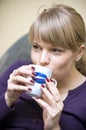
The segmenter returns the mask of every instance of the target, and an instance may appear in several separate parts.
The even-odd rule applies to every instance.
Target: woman
[[[86,62],[85,58],[86,48],[86,43],[85,39],[86,35],[85,30],[85,24],[81,16],[77,11],[70,7],[65,5],[54,5],[56,6],[44,10],[37,18],[32,25],[29,32],[29,36],[32,46],[31,54],[32,62],[30,65],[28,61],[24,62],[18,62],[14,64],[4,73],[0,79],[0,126],[5,130],[27,130],[25,129],[32,130],[71,130],[86,130],[86,116],[85,112],[86,108],[86,103],[85,99],[86,95]],[[34,84],[33,79],[27,78],[32,76],[35,77],[35,68],[31,65],[36,64],[52,69],[53,74],[51,79],[46,79],[46,85],[41,85],[41,88],[44,94],[40,98],[36,98],[28,96],[26,92],[31,91],[30,84]],[[57,80],[57,86],[54,86],[53,79]],[[28,88],[27,86],[28,83]]]

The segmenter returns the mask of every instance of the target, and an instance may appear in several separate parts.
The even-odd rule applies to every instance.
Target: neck
[[[82,84],[86,79],[86,77],[79,72],[79,71],[76,70],[69,75],[68,76],[68,77],[62,80],[60,81],[62,82],[58,81],[58,86],[57,86],[60,93],[62,95],[66,93],[67,94],[69,90],[72,90],[76,88]]]

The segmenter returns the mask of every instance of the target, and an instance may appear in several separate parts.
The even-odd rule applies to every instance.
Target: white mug
[[[35,72],[36,76],[31,78],[34,80],[34,84],[30,85],[31,89],[32,88],[30,92],[27,92],[28,95],[36,97],[40,97],[42,95],[41,86],[40,88],[41,84],[45,84],[46,77],[47,78],[49,78],[50,79],[52,75],[52,70],[49,68],[38,65],[33,65],[34,68],[35,66]]]

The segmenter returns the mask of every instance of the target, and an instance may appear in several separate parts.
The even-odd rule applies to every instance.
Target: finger
[[[43,108],[46,108],[50,106],[44,101],[40,98],[31,97]]]
[[[31,91],[31,87],[29,86],[27,87],[22,85],[18,85],[11,83],[10,82],[8,79],[8,90],[10,90],[14,91],[12,90],[17,91]]]
[[[54,117],[61,112],[63,108],[62,103],[60,106],[60,102],[58,106],[56,106],[52,107],[41,99],[39,98],[32,98],[44,109],[42,110],[46,110],[47,113],[53,118]]]
[[[60,94],[57,88],[57,84],[55,80],[53,79],[51,80],[47,79],[46,81],[47,87],[52,95],[54,96],[55,101],[59,101],[60,99]]]
[[[31,84],[35,83],[34,82],[32,78],[30,77],[25,78],[27,77],[23,77],[19,75],[16,76],[12,77],[11,80],[16,82],[17,83],[18,82],[26,84],[26,85],[30,83]]]
[[[24,77],[29,75],[34,76],[36,75],[32,72],[36,69],[30,65],[28,66],[29,65],[24,65],[24,66],[17,68],[19,69],[14,70],[12,74],[9,76],[13,76],[20,75],[24,76]]]
[[[41,85],[41,88],[44,95],[47,103],[52,106],[53,106],[57,103],[56,102],[53,95],[52,94],[47,88],[45,85]],[[43,99],[44,101],[44,98]]]

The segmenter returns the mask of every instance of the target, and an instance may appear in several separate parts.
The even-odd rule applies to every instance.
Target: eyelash
[[[33,50],[34,49],[38,49],[40,47],[37,45],[32,45]]]
[[[48,51],[55,53],[60,53],[64,51],[61,49],[55,48],[53,48]],[[37,45],[32,45],[32,48],[36,50],[41,50],[41,48]]]
[[[62,50],[55,48],[51,50],[54,52],[62,52]]]
[[[64,50],[58,48],[54,48],[50,50],[52,51],[50,52],[57,53],[55,54],[60,53],[64,52]]]

